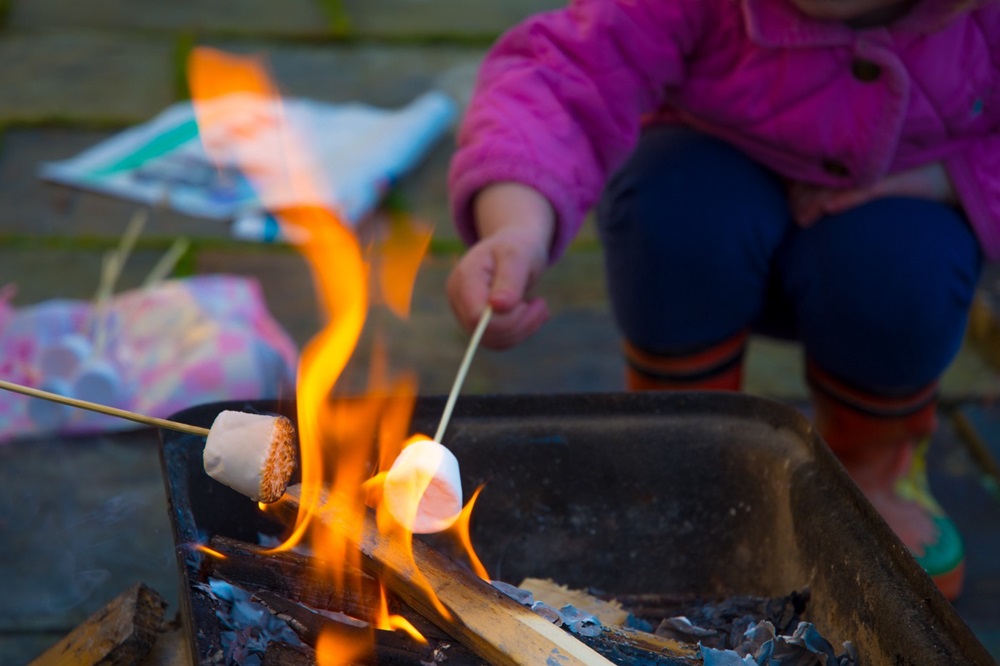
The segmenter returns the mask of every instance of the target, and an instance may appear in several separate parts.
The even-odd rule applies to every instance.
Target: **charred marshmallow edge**
[[[462,510],[462,491],[458,461],[452,452],[440,443],[429,439],[415,442],[404,448],[388,471],[384,482],[383,497],[386,507],[395,520],[411,532],[419,534],[435,533],[447,529],[455,522]]]
[[[284,494],[296,464],[295,430],[290,420],[283,416],[264,415],[225,410],[218,415],[210,428],[203,455],[203,462],[206,473],[214,479],[259,502],[268,503],[277,501]]]

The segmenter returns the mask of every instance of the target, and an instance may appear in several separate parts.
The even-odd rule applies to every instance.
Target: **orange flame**
[[[412,624],[404,617],[390,613],[384,587],[380,587],[380,607],[376,617],[375,628],[381,630],[401,630],[406,632],[412,638],[416,641],[426,645],[427,641]]]
[[[369,643],[360,643],[345,635],[338,634],[335,630],[326,630],[320,634],[315,647],[316,651],[316,661],[319,666],[341,666],[360,662],[370,651]]]
[[[205,545],[198,543],[196,543],[191,546],[194,550],[215,558],[220,559],[227,559],[227,556],[223,553],[220,552]]]
[[[256,187],[262,202],[283,202],[279,210],[271,210],[310,266],[326,325],[303,349],[298,370],[297,410],[300,451],[301,492],[298,512],[288,539],[274,550],[292,550],[308,535],[315,552],[333,564],[332,581],[343,586],[346,571],[360,568],[360,537],[368,505],[377,507],[376,524],[393,542],[403,544],[412,561],[412,535],[398,525],[387,524],[380,501],[381,479],[405,444],[417,386],[411,375],[390,381],[383,346],[376,344],[368,381],[371,388],[362,399],[331,398],[334,386],[345,370],[364,328],[370,300],[379,300],[398,317],[408,315],[416,273],[430,242],[430,230],[403,224],[399,218],[393,220],[388,236],[372,248],[375,262],[368,264],[356,234],[322,203],[324,187],[311,155],[282,116],[279,93],[274,87],[261,59],[227,54],[206,47],[193,50],[189,63],[189,83],[203,145],[214,160],[238,165]],[[319,664],[347,664],[367,650],[354,638],[324,634],[316,650]],[[383,597],[383,608],[372,623],[381,628],[399,628],[420,639],[419,633],[403,618],[389,615]],[[463,512],[462,526],[468,550],[481,578],[486,576],[468,541],[468,517],[474,498]],[[418,571],[414,577],[445,618],[450,615]],[[377,297],[370,299],[368,283],[373,271],[378,286]],[[315,518],[323,515],[324,529],[310,529]],[[266,145],[266,160],[261,160],[260,144]]]
[[[489,575],[475,551],[472,544],[470,526],[472,510],[484,486],[481,485],[476,489],[449,531],[460,543],[472,569],[478,577],[487,582],[491,580]]]

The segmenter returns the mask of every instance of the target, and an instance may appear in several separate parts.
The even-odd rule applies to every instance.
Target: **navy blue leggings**
[[[801,341],[810,360],[835,377],[877,394],[916,390],[939,378],[961,345],[981,265],[980,247],[959,209],[918,198],[884,198],[823,219],[803,230],[791,220],[783,179],[724,142],[679,126],[647,129],[630,161],[610,181],[597,216],[606,259],[609,294],[621,333],[633,345],[654,354],[685,354],[705,349],[746,329]]]

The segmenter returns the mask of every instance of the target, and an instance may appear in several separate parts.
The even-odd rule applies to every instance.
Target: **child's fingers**
[[[492,349],[500,350],[509,348],[521,343],[540,329],[549,318],[549,313],[546,303],[541,299],[534,299],[530,301],[520,303],[503,315],[494,315],[489,326],[483,336],[482,344]]]
[[[498,313],[506,312],[525,300],[525,295],[530,285],[532,269],[529,259],[521,248],[511,245],[501,244],[494,247],[494,270],[489,295],[489,301]]]
[[[493,269],[489,262],[489,254],[471,251],[462,258],[449,275],[446,285],[446,291],[451,308],[459,324],[469,333],[473,331],[483,310],[487,304],[492,283]]]

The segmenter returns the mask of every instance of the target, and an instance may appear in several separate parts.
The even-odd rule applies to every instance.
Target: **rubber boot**
[[[624,347],[627,364],[626,384],[629,390],[723,390],[736,391],[740,389],[742,381],[743,357],[748,337],[747,332],[743,331],[717,344],[690,353],[666,355],[652,353],[638,348],[626,341]]]
[[[815,425],[820,435],[838,457],[854,481],[947,598],[953,600],[961,593],[964,574],[964,547],[957,529],[930,492],[926,471],[926,454],[931,434],[936,426],[936,384],[908,396],[888,398],[865,394],[833,378],[811,363],[807,374],[815,410]]]

